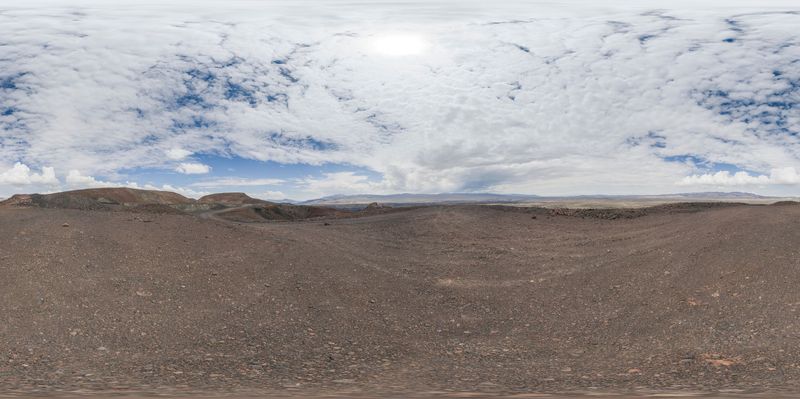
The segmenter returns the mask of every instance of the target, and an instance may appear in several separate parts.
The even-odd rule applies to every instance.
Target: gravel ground
[[[184,215],[24,208],[0,211],[0,392],[15,393],[235,393],[241,396],[264,393],[317,397],[335,393],[368,397],[367,393],[436,396],[438,391],[519,394],[558,392],[718,392],[795,392],[800,386],[800,332],[797,313],[800,308],[800,206],[734,206],[640,212],[624,217],[500,207],[462,206],[427,207],[361,218],[285,223],[239,224]]]

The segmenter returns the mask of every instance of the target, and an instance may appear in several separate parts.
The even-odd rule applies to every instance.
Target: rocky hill
[[[234,206],[235,205],[260,204],[267,204],[271,202],[253,198],[244,193],[218,193],[201,197],[198,201],[200,203],[222,204]]]
[[[249,223],[275,221],[292,221],[310,219],[352,217],[388,211],[389,208],[372,208],[359,211],[339,210],[321,206],[311,206],[275,203],[253,198],[243,193],[221,193],[204,196],[198,200],[191,199],[176,193],[163,191],[142,190],[127,188],[103,188],[71,191],[49,194],[18,194],[0,203],[0,207],[68,209],[91,211],[115,211],[157,213],[183,213],[191,215],[206,216],[229,221]]]
[[[62,192],[49,194],[18,194],[0,203],[0,206],[33,207],[90,210],[108,210],[124,208],[135,208],[143,206],[176,206],[192,204],[194,200],[173,192],[135,189],[129,188],[97,188]]]

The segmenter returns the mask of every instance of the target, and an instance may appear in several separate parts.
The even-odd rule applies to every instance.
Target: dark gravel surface
[[[405,392],[400,397],[450,395],[438,391],[525,394],[540,392],[607,392],[638,393],[673,391],[792,392],[800,388],[800,289],[800,206],[735,206],[657,211],[629,217],[592,217],[591,213],[555,214],[540,210],[470,206],[421,208],[361,218],[289,223],[239,224],[182,215],[48,209],[0,209],[0,392],[159,393],[262,393],[315,396],[344,392],[344,396]]]

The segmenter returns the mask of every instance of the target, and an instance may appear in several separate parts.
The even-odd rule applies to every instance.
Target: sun
[[[412,34],[390,34],[386,35],[380,35],[373,37],[370,41],[370,49],[376,53],[388,56],[406,56],[419,55],[425,52],[429,48],[429,44],[423,36]]]

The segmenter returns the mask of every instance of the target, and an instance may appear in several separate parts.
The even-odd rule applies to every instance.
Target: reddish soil
[[[0,391],[105,390],[295,392],[311,394],[352,390],[387,392],[424,392],[432,390],[527,392],[732,389],[797,391],[800,387],[800,350],[798,346],[800,206],[688,206],[647,211],[632,218],[557,214],[549,210],[472,206],[424,207],[362,217],[288,223],[237,224],[182,215],[8,207],[0,209]]]

